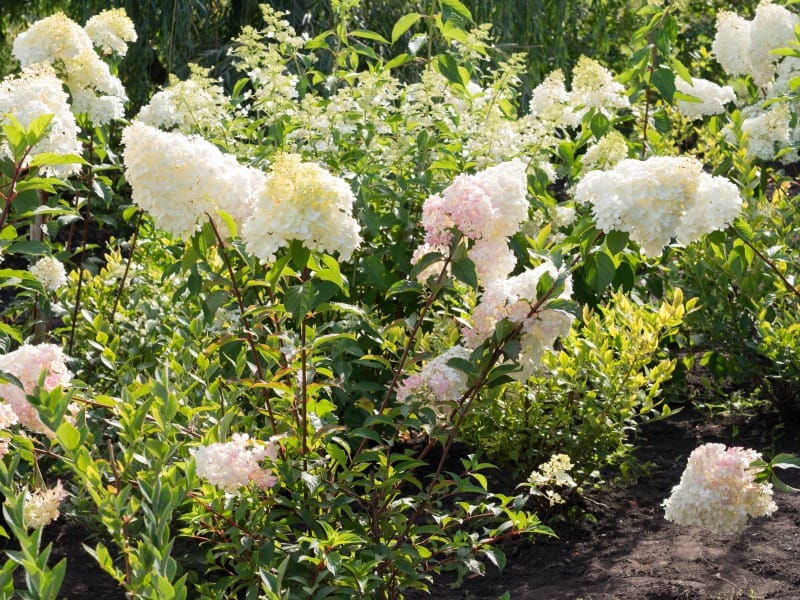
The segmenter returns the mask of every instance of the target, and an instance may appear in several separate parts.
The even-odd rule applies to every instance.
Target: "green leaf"
[[[469,9],[459,0],[440,0],[443,8],[447,7],[453,12],[459,15],[470,22],[474,21],[472,15]]]
[[[34,155],[29,164],[30,167],[36,167],[48,165],[77,164],[89,165],[89,163],[83,158],[77,155],[71,154],[62,155],[50,152],[45,152]]]
[[[391,33],[391,43],[393,44],[422,18],[422,15],[418,13],[410,13],[401,17],[395,24]]]
[[[675,74],[671,69],[664,67],[658,67],[652,74],[650,83],[656,88],[663,99],[669,103],[672,103],[674,94],[676,89],[675,84]]]
[[[590,128],[596,139],[600,139],[607,133],[609,125],[609,120],[601,112],[595,113],[590,122]]]
[[[379,43],[389,44],[390,42],[385,38],[381,35],[375,32],[366,30],[357,30],[350,32],[350,36],[381,42]]]
[[[77,428],[67,421],[62,421],[56,431],[56,437],[58,441],[65,450],[71,452],[77,449],[81,443],[81,434]]]
[[[629,233],[615,230],[611,230],[605,237],[605,242],[606,246],[613,256],[623,251],[627,245],[629,237]]]
[[[309,281],[303,284],[291,286],[287,289],[284,298],[284,305],[296,321],[302,320],[312,307],[314,295],[313,286]]]
[[[459,280],[474,288],[476,288],[478,284],[478,280],[475,266],[472,260],[467,257],[453,260],[451,264],[451,270],[454,277]]]
[[[609,255],[604,252],[600,252],[593,255],[591,261],[594,267],[590,276],[596,292],[599,294],[603,292],[614,279],[616,272],[616,268],[613,260]]]
[[[441,55],[437,57],[436,66],[437,70],[447,79],[451,82],[466,87],[469,82],[469,78],[464,78],[465,70],[461,69],[453,56],[449,55]]]

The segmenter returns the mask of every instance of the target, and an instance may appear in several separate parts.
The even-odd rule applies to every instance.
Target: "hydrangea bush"
[[[670,416],[660,396],[677,364],[666,343],[695,355],[685,324],[715,306],[700,269],[715,273],[716,287],[750,285],[752,308],[770,296],[774,311],[789,315],[796,302],[789,239],[765,226],[780,208],[768,191],[786,190],[782,165],[791,162],[795,114],[792,12],[765,1],[751,22],[722,12],[711,52],[735,81],[705,81],[677,59],[679,7],[645,7],[627,71],[615,75],[593,57],[582,57],[569,76],[553,71],[521,102],[522,55],[503,55],[461,1],[443,0],[397,21],[389,38],[350,27],[348,3],[335,3],[340,25],[311,39],[297,35],[282,14],[263,6],[264,29],[245,28],[230,48],[241,77],[230,90],[197,65],[185,82],[174,78],[128,121],[116,64],[137,32],[121,10],[104,11],[81,26],[60,13],[36,22],[13,43],[22,71],[0,83],[3,149],[0,177],[0,449],[5,522],[22,549],[0,568],[1,594],[14,596],[16,565],[24,566],[29,597],[56,598],[67,564],[48,566],[40,532],[64,507],[102,534],[88,553],[133,597],[400,598],[445,568],[482,574],[487,561],[503,568],[500,541],[510,536],[553,533],[536,515],[596,481],[601,466],[629,464],[630,435],[645,419]],[[668,519],[727,531],[774,509],[770,501],[753,508],[752,490],[787,458],[749,470],[760,454],[744,449],[702,462],[705,446],[666,505]],[[525,482],[514,496],[491,490],[486,454]],[[710,505],[692,500],[720,476],[730,492]],[[89,234],[92,223],[119,236],[93,254]],[[405,36],[427,25],[437,44],[400,46]]]

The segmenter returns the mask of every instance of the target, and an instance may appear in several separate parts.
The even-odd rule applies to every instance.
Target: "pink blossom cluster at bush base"
[[[47,391],[51,391],[57,387],[67,387],[70,383],[72,376],[65,363],[66,358],[61,348],[52,344],[29,345],[25,344],[13,352],[0,356],[0,372],[8,373],[16,377],[22,384],[22,388],[12,383],[0,383],[0,398],[6,405],[0,405],[0,426],[7,427],[17,422],[32,431],[52,436],[53,432],[42,422],[36,409],[26,400],[26,394],[33,394],[43,374],[42,388]],[[11,416],[6,406],[12,409],[16,419]]]
[[[230,442],[212,444],[198,447],[194,452],[196,475],[228,493],[238,495],[242,488],[252,482],[262,489],[272,488],[278,482],[271,470],[262,468],[259,463],[267,458],[274,459],[278,450],[272,441],[266,444],[251,439],[245,434],[234,434]]]
[[[756,483],[755,478],[760,470],[749,467],[753,462],[761,459],[761,454],[753,450],[736,447],[727,448],[722,444],[709,443],[696,448],[689,457],[687,466],[678,485],[673,488],[671,496],[663,502],[666,519],[682,525],[698,526],[718,533],[735,533],[743,529],[749,517],[769,516],[778,509],[772,498],[772,485],[768,483]]]

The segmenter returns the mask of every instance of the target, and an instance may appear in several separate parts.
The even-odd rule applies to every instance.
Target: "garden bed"
[[[433,587],[431,596],[415,593],[408,598],[500,598],[505,591],[513,598],[538,598],[552,600],[586,600],[759,599],[800,597],[800,566],[796,559],[799,543],[797,526],[800,522],[800,496],[776,492],[775,497],[779,509],[772,517],[752,521],[742,533],[731,535],[712,534],[702,530],[674,525],[664,520],[661,503],[679,481],[689,453],[702,442],[716,442],[755,448],[767,453],[800,450],[800,437],[794,427],[785,429],[772,413],[710,418],[689,410],[644,427],[636,454],[643,464],[650,463],[649,473],[631,486],[587,493],[584,507],[596,519],[552,524],[560,539],[535,538],[535,542],[517,540],[505,548],[509,563],[501,574],[489,567],[485,577],[468,578],[460,590],[451,590],[446,578]],[[798,485],[797,474],[784,472],[786,481]],[[738,430],[738,434],[732,441],[731,432]]]

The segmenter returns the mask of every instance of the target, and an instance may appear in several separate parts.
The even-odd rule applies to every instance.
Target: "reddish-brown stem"
[[[22,165],[30,151],[32,147],[28,147],[23,154],[19,161],[15,166],[9,187],[9,192],[7,196],[4,196],[5,202],[2,213],[0,216],[0,228],[2,228],[9,214],[11,205],[16,196],[16,185],[19,180],[20,176],[23,171]]]
[[[121,299],[122,294],[133,258],[134,253],[136,248],[138,233],[142,217],[143,211],[139,210],[137,214],[137,218],[131,240],[130,249],[130,253],[126,262],[125,268],[118,287],[115,296],[111,311],[108,320],[109,324],[113,323],[116,311]]]
[[[242,295],[237,283],[235,274],[226,251],[226,246],[211,215],[207,215],[212,229],[219,244],[220,250],[220,254],[228,271],[231,283],[231,288],[238,305],[247,341],[252,353],[257,375],[261,382],[265,382],[265,377],[261,362],[260,357],[246,313],[243,300]],[[278,434],[278,430],[271,402],[267,388],[261,387],[274,436]]]

